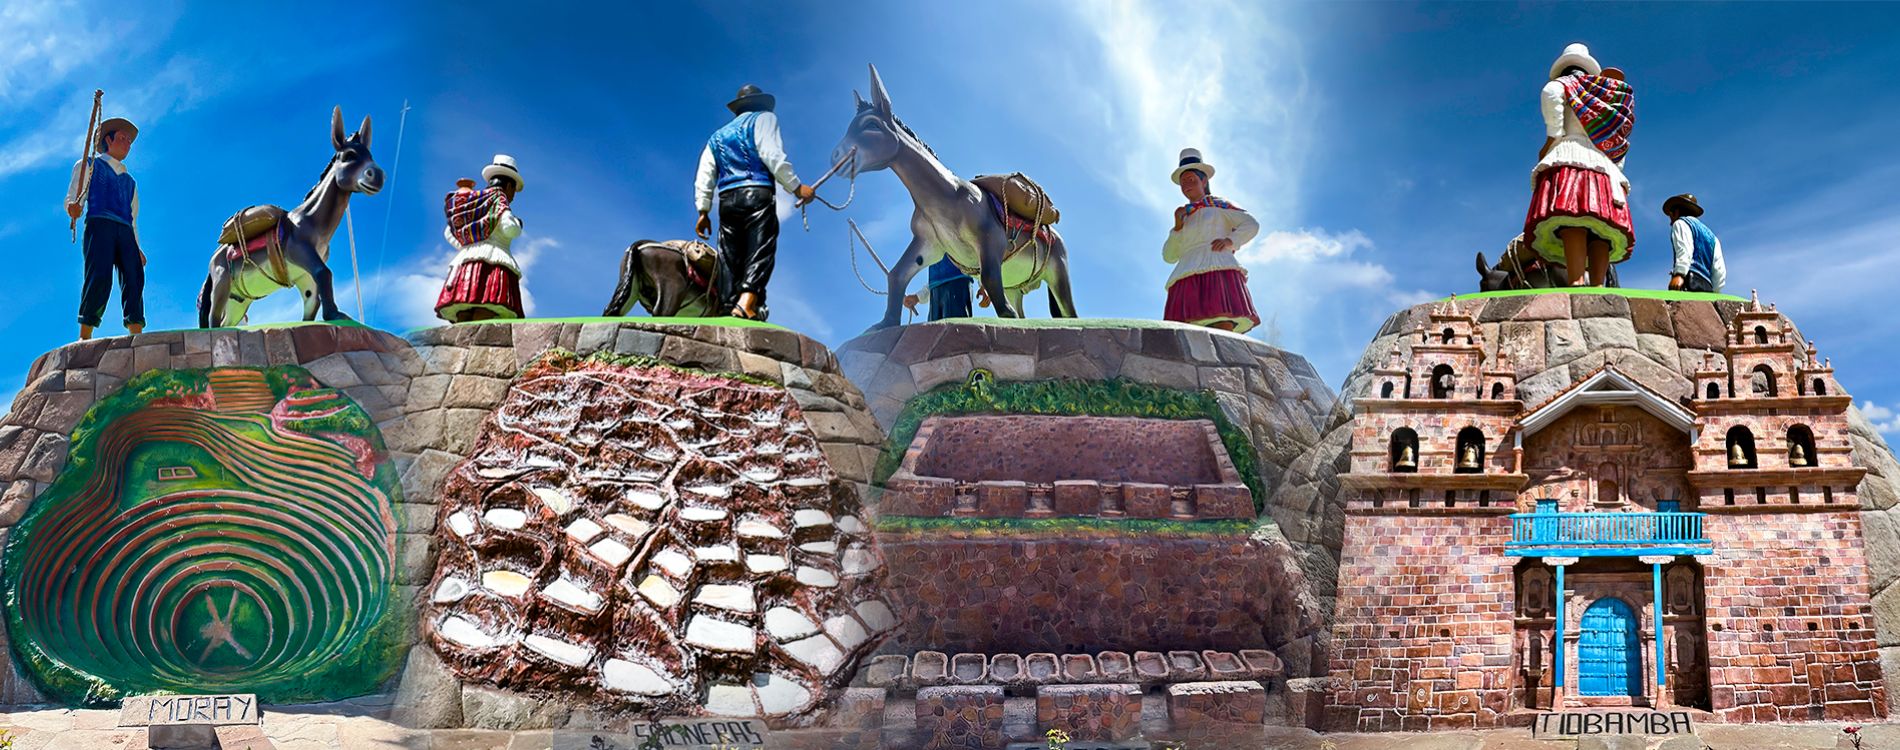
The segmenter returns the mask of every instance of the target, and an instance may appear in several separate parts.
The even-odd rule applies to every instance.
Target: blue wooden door
[[[1583,614],[1578,649],[1580,694],[1584,696],[1637,696],[1642,694],[1642,677],[1641,654],[1637,632],[1640,622],[1628,605],[1619,599],[1606,597],[1591,604]]]

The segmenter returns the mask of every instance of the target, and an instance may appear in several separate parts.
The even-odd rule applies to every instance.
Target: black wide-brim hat
[[[751,84],[746,84],[739,89],[734,99],[726,105],[735,114],[739,114],[752,111],[760,111],[769,112],[775,109],[775,97],[762,91],[758,86]]]
[[[1666,199],[1662,207],[1663,212],[1669,213],[1673,210],[1680,215],[1684,216],[1697,217],[1701,216],[1704,212],[1693,194],[1680,194]]]

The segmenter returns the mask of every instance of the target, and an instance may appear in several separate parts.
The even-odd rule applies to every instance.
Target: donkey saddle
[[[231,260],[238,260],[279,241],[282,226],[287,216],[287,211],[275,205],[258,205],[246,208],[233,215],[223,224],[218,241]]]
[[[1059,213],[1039,184],[1019,172],[1008,175],[979,175],[970,181],[976,186],[1002,203],[1010,215],[1020,218],[1039,229],[1058,223]]]

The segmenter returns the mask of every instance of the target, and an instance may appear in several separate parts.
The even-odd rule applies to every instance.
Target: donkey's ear
[[[365,149],[370,148],[371,136],[371,118],[366,114],[356,135],[361,146]]]
[[[857,109],[862,110],[866,105],[860,93],[854,89],[853,92],[854,100],[854,104]]]
[[[891,100],[874,65],[870,65],[871,93],[871,105],[884,116],[890,116],[893,112]]]
[[[338,106],[333,109],[332,124],[332,131],[333,149],[340,151],[346,146],[347,138],[344,129],[340,107]]]

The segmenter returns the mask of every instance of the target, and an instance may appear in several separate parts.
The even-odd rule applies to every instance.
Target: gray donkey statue
[[[1023,295],[1047,283],[1052,317],[1075,317],[1065,244],[1052,227],[1012,229],[1000,208],[1001,198],[993,198],[975,183],[954,175],[918,137],[893,114],[892,102],[874,66],[870,67],[871,101],[857,97],[857,111],[833,155],[834,166],[853,159],[851,175],[890,168],[908,189],[914,201],[911,243],[889,269],[887,305],[884,317],[873,329],[899,325],[905,291],[914,274],[948,256],[960,267],[974,270],[1000,317],[1021,317]]]
[[[343,220],[352,193],[375,194],[383,187],[383,173],[370,154],[371,121],[366,115],[356,133],[346,137],[340,107],[333,110],[331,135],[334,154],[319,179],[300,205],[287,211],[276,206],[255,206],[241,211],[226,222],[199,297],[199,325],[208,329],[242,322],[251,304],[280,289],[297,288],[304,302],[304,321],[314,320],[320,311],[325,321],[350,319],[338,309],[334,295],[332,272],[327,264],[330,240]]]

